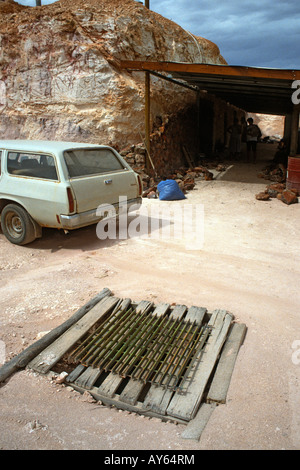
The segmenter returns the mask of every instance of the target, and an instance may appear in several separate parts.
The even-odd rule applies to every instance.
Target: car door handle
[[[105,180],[105,184],[111,184],[112,183],[112,179],[107,179],[109,180]]]

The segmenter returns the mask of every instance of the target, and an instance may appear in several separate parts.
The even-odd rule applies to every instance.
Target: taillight
[[[75,208],[75,202],[73,196],[72,191],[70,187],[67,187],[67,192],[69,207],[69,212],[72,213],[74,212]]]
[[[142,194],[143,187],[142,186],[142,181],[140,175],[137,175],[138,185],[138,196],[141,196]]]

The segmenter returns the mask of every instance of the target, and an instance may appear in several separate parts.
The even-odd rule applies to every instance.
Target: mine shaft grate
[[[170,390],[182,390],[186,388],[189,372],[195,360],[199,358],[211,332],[211,327],[181,318],[174,318],[170,315],[158,315],[152,312],[150,308],[140,312],[132,307],[118,310],[83,340],[69,355],[69,360],[107,372],[112,372],[124,378],[129,377],[143,382],[157,385]]]
[[[105,289],[94,299],[74,313],[71,327],[69,319],[51,332],[50,336],[36,342],[28,352],[29,360],[27,367],[41,374],[64,374],[64,381],[80,393],[89,392],[92,397],[105,405],[151,417],[187,424],[186,437],[192,434],[199,421],[205,424],[209,418],[211,410],[218,404],[226,403],[226,398],[237,354],[246,334],[246,325],[234,321],[233,315],[225,310],[217,309],[210,312],[205,307],[191,306],[162,302],[156,305],[145,299],[138,303],[132,302],[130,298],[113,297],[109,289]]]

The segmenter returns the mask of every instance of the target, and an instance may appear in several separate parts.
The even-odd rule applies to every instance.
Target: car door
[[[24,207],[34,220],[42,226],[54,227],[59,226],[57,215],[66,211],[67,203],[67,196],[65,186],[61,181],[54,156],[41,153],[9,150],[7,154],[6,177],[1,186],[1,192],[10,195],[11,199]]]

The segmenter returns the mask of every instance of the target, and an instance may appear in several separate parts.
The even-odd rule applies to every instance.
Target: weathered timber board
[[[168,406],[173,394],[173,391],[158,386],[152,385],[149,390],[145,398],[143,406],[146,410],[151,410],[160,414],[165,414]],[[207,309],[205,308],[192,306],[188,310],[185,319],[187,321],[197,321],[198,324],[201,324],[206,313]],[[180,319],[183,316],[187,308],[183,309],[182,310],[182,306],[178,306],[179,308],[172,312],[172,316],[177,317],[181,314]]]
[[[217,405],[216,403],[210,404],[206,403],[202,403],[195,417],[189,422],[184,430],[180,436],[185,439],[190,439],[199,440],[205,427],[207,424],[214,410]]]
[[[176,392],[171,400],[169,405],[166,411],[167,415],[177,417],[187,421],[193,419],[199,407],[205,388],[210,377],[222,347],[225,341],[233,316],[224,310],[215,310],[212,315],[208,325],[213,327],[212,333],[209,337],[201,358],[199,361],[195,361],[194,365],[191,369],[189,374],[192,378],[188,388],[184,393]]]
[[[52,330],[40,339],[29,346],[19,354],[0,368],[0,383],[4,381],[16,371],[27,366],[31,360],[32,360],[42,351],[51,344],[81,318],[99,302],[105,297],[111,295],[111,291],[105,287],[102,291],[80,308],[68,319],[62,324]]]
[[[234,323],[229,333],[225,343],[215,372],[206,399],[207,402],[225,403],[234,367],[239,350],[246,333],[246,325],[242,324]]]
[[[75,380],[75,384],[76,384],[88,390],[90,390],[98,378],[101,374],[101,371],[92,367],[87,367],[79,377]]]
[[[101,401],[104,405],[109,406],[113,406],[119,409],[139,414],[146,416],[158,418],[162,420],[168,421],[170,420],[182,424],[186,425],[187,422],[178,418],[169,417],[158,414],[151,410],[145,410],[141,405],[143,404],[140,402],[138,402],[134,405],[124,402],[119,401],[119,395],[117,394],[113,397],[109,397],[100,394],[97,387],[93,387],[89,392],[96,400]],[[75,384],[71,384],[73,388],[83,394],[86,390],[80,387]]]
[[[86,366],[80,364],[67,376],[65,381],[69,383],[75,382],[78,377],[83,373],[86,368]]]
[[[47,373],[70,348],[87,333],[90,328],[97,322],[108,314],[116,305],[119,301],[119,298],[115,297],[106,297],[96,305],[83,317],[62,335],[45,349],[28,364],[28,367],[40,373]]]

